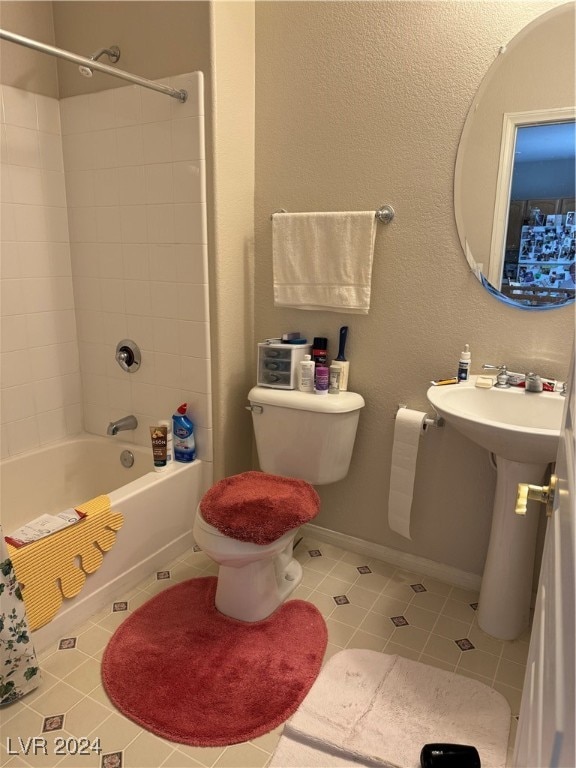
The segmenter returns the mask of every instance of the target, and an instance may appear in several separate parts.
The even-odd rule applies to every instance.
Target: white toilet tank
[[[362,396],[352,392],[342,392],[337,395],[319,395],[292,390],[279,390],[255,385],[250,391],[248,397],[250,401],[260,467],[262,471],[302,479],[314,485],[333,483],[345,477],[349,468],[359,417],[360,409],[366,404]]]

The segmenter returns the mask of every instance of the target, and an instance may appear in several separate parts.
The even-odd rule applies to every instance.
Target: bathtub
[[[211,484],[212,476],[211,464],[197,460],[190,464],[171,463],[164,473],[153,472],[151,450],[113,438],[82,435],[37,450],[3,460],[0,465],[0,519],[5,536],[42,513],[52,514],[80,504],[100,494],[106,494],[110,497],[112,509],[123,513],[124,523],[111,550],[106,553],[99,569],[87,577],[84,587],[77,597],[65,600],[53,620],[33,633],[35,648],[39,651],[69,633],[108,603],[134,587],[146,577],[192,546],[192,526],[195,508],[201,497]],[[135,463],[129,469],[123,466],[119,457],[124,450],[132,451]]]

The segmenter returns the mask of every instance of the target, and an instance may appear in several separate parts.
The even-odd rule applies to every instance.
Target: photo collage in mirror
[[[576,223],[576,215],[573,210],[563,215],[559,214],[544,215],[534,211],[530,224],[522,225],[519,257],[515,275],[508,275],[509,279],[522,285],[530,285],[548,288],[575,289]]]

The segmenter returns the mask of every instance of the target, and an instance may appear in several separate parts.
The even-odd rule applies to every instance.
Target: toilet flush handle
[[[252,404],[248,406],[245,406],[245,409],[250,411],[254,413],[260,414],[263,413],[264,408],[260,405],[254,404]]]

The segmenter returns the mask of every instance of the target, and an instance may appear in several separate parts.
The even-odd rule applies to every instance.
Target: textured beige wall
[[[352,465],[346,480],[320,489],[323,507],[316,522],[322,526],[477,573],[482,571],[489,531],[494,475],[486,454],[448,427],[428,434],[421,442],[413,508],[413,538],[411,542],[389,531],[386,520],[395,409],[401,403],[426,411],[426,391],[430,379],[454,374],[463,343],[471,344],[474,372],[485,362],[506,362],[515,370],[529,367],[552,376],[566,377],[573,326],[573,307],[537,314],[506,307],[487,294],[469,271],[459,244],[452,205],[454,164],[460,135],[472,97],[501,45],[552,3],[494,2],[256,2],[256,62],[255,331],[258,339],[293,330],[329,337],[331,353],[335,353],[339,326],[349,324],[350,385],[365,397]],[[293,211],[366,210],[386,203],[394,205],[397,219],[389,226],[379,225],[374,260],[372,306],[368,316],[282,309],[273,307],[270,214],[281,207]]]
[[[57,59],[7,41],[0,41],[0,82],[14,87],[52,97],[58,97]],[[1,0],[0,5],[0,27],[14,33],[40,41],[51,45],[55,45],[52,9],[52,2],[36,2],[13,0]]]
[[[213,185],[209,242],[210,264],[210,291],[213,365],[214,439],[214,475],[216,479],[250,469],[252,434],[250,415],[245,409],[247,393],[253,381],[253,370],[250,364],[253,348],[253,313],[252,308],[254,192],[254,67],[255,31],[254,2],[245,2],[218,0],[211,4],[211,55],[213,71],[212,138],[211,153],[214,171],[208,184]]]
[[[57,46],[88,57],[100,48],[118,44],[121,50],[121,58],[115,66],[146,78],[155,79],[181,73],[207,69],[209,60],[209,41],[208,26],[209,4],[203,1],[185,2],[166,0],[159,1],[147,0],[103,2],[57,0],[53,3]],[[58,66],[61,98],[125,85],[125,81],[97,72],[90,80],[81,76],[76,65],[60,60]],[[109,65],[109,60],[104,56],[101,61]]]

